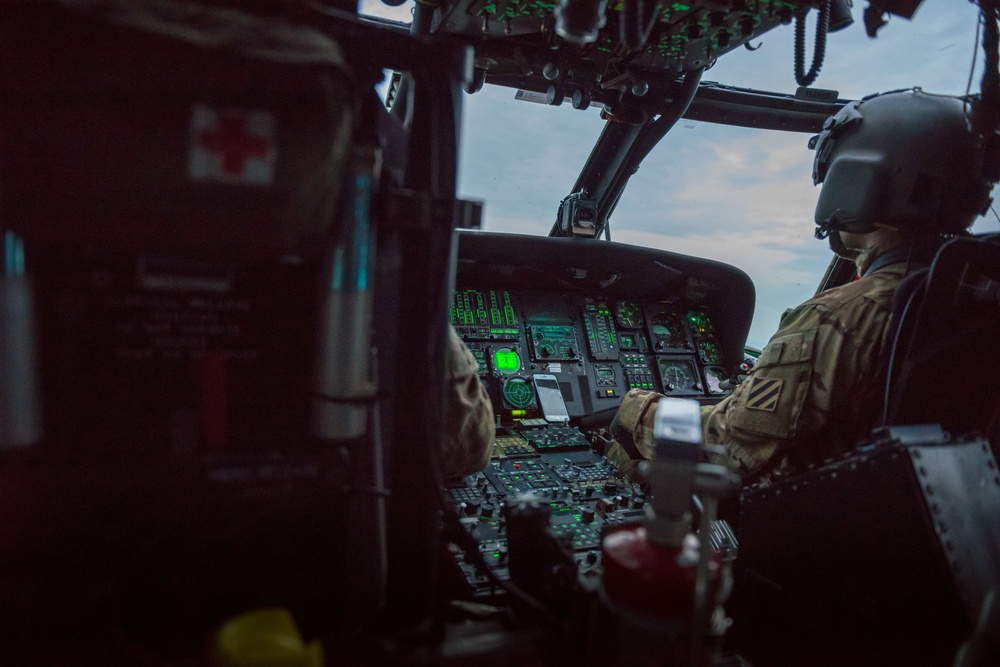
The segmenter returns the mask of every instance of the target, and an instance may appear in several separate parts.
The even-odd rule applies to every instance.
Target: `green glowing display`
[[[504,397],[510,406],[516,409],[522,409],[531,405],[534,399],[534,391],[531,385],[521,378],[512,378],[503,386],[503,393]]]
[[[687,315],[693,329],[697,332],[702,334],[712,332],[714,327],[709,317],[703,312],[692,311]]]
[[[494,354],[494,367],[503,374],[512,374],[517,372],[521,367],[519,355],[515,351],[508,348],[504,348],[497,350]]]

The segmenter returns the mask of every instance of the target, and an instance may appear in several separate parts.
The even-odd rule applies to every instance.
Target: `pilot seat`
[[[735,590],[730,609],[734,619],[730,641],[736,649],[762,664],[952,664],[957,648],[969,637],[990,591],[1000,586],[1000,477],[996,459],[1000,360],[1000,249],[993,238],[955,238],[940,247],[930,267],[907,275],[897,292],[893,310],[897,329],[887,377],[883,424],[852,452],[804,474],[772,485],[745,488],[741,496],[740,543]]]

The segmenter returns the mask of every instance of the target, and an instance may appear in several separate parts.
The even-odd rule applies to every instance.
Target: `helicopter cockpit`
[[[0,295],[0,652],[10,664],[237,665],[578,663],[584,665],[993,664],[1000,625],[1000,488],[994,359],[999,245],[986,233],[960,238],[943,248],[898,319],[910,324],[886,398],[887,423],[844,456],[776,485],[747,485],[704,455],[696,411],[724,400],[754,366],[765,331],[759,275],[732,258],[781,245],[787,237],[753,228],[733,235],[733,254],[718,256],[627,222],[632,210],[661,220],[685,208],[703,212],[691,229],[710,225],[714,194],[728,188],[681,142],[674,160],[655,162],[675,136],[697,127],[739,127],[801,146],[855,96],[812,85],[839,62],[828,54],[847,25],[887,43],[901,19],[919,18],[932,0],[759,0],[623,1],[419,0],[411,5],[335,0],[21,0],[0,7],[0,228],[5,258]],[[450,480],[440,466],[448,327],[471,352],[495,417],[495,439],[484,471]],[[1000,180],[999,3],[968,3],[982,76],[970,117],[981,130],[985,170]],[[663,394],[656,436],[663,450],[639,482],[609,460],[612,417],[634,388]],[[797,87],[788,93],[707,81],[706,72],[795,33],[783,60]],[[563,189],[544,203],[546,214],[493,225],[497,181],[514,170]],[[804,295],[852,280],[852,262],[810,258],[818,285],[782,273]],[[558,133],[580,162],[554,156],[524,169],[503,157]],[[637,186],[676,177],[673,199],[628,202]],[[942,409],[933,399],[961,372],[963,410]],[[504,106],[474,104],[500,89],[529,121],[518,129]],[[531,204],[540,190],[524,184],[503,205]],[[593,147],[583,141],[570,117],[586,119]],[[768,162],[781,177],[790,172],[779,149]],[[676,175],[694,169],[703,190]]]

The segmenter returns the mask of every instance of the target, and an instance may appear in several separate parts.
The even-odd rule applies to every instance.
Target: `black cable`
[[[825,57],[826,39],[829,29],[830,4],[832,0],[827,0],[820,7],[816,30],[813,60],[809,72],[804,73],[805,27],[805,11],[796,13],[794,52],[795,64],[795,77],[798,84],[804,87],[811,85],[816,79],[821,68]]]
[[[997,22],[998,0],[981,0],[982,23],[983,31],[982,44],[984,52],[984,71],[981,83],[981,103],[979,112],[974,114],[975,131],[983,136],[990,136],[996,132],[1000,118],[1000,29]]]
[[[886,371],[886,377],[880,426],[886,426],[888,415],[893,372],[897,362],[896,358],[898,349],[902,340],[904,327],[907,321],[911,306],[917,297],[921,298],[926,289],[926,283],[929,273],[921,283],[912,289],[900,314],[899,321],[894,323],[896,329]],[[906,259],[903,273],[904,277],[909,275],[915,247],[911,246]]]
[[[445,502],[443,513],[445,525],[450,529],[448,539],[473,560],[474,564],[486,574],[496,586],[502,588],[513,597],[523,604],[554,630],[561,634],[565,634],[565,629],[559,622],[558,618],[539,601],[511,581],[500,579],[490,568],[479,549],[476,540],[466,531],[459,518],[450,504]]]
[[[899,322],[896,323],[896,329],[887,369],[882,414],[880,425],[883,427],[887,425],[893,372],[894,368],[897,363],[896,356],[902,338],[904,326],[908,318],[909,312],[916,299],[925,289],[925,284],[915,288],[909,296],[900,316]]]
[[[655,2],[648,14],[644,11],[646,7],[646,0],[624,0],[620,14],[621,27],[620,34],[621,40],[629,56],[633,57],[640,52],[646,46],[650,35],[660,15],[661,2]]]
[[[982,10],[977,17],[976,31],[974,41],[974,45],[969,74],[967,80],[967,84],[965,92],[966,99],[970,94],[979,47],[981,30],[984,22],[985,22],[985,14]]]

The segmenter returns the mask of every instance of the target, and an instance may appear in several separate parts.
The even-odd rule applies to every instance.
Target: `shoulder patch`
[[[746,405],[748,409],[760,410],[770,412],[774,412],[777,408],[780,395],[783,383],[781,379],[762,377],[754,377],[752,384],[748,389],[748,393]]]

